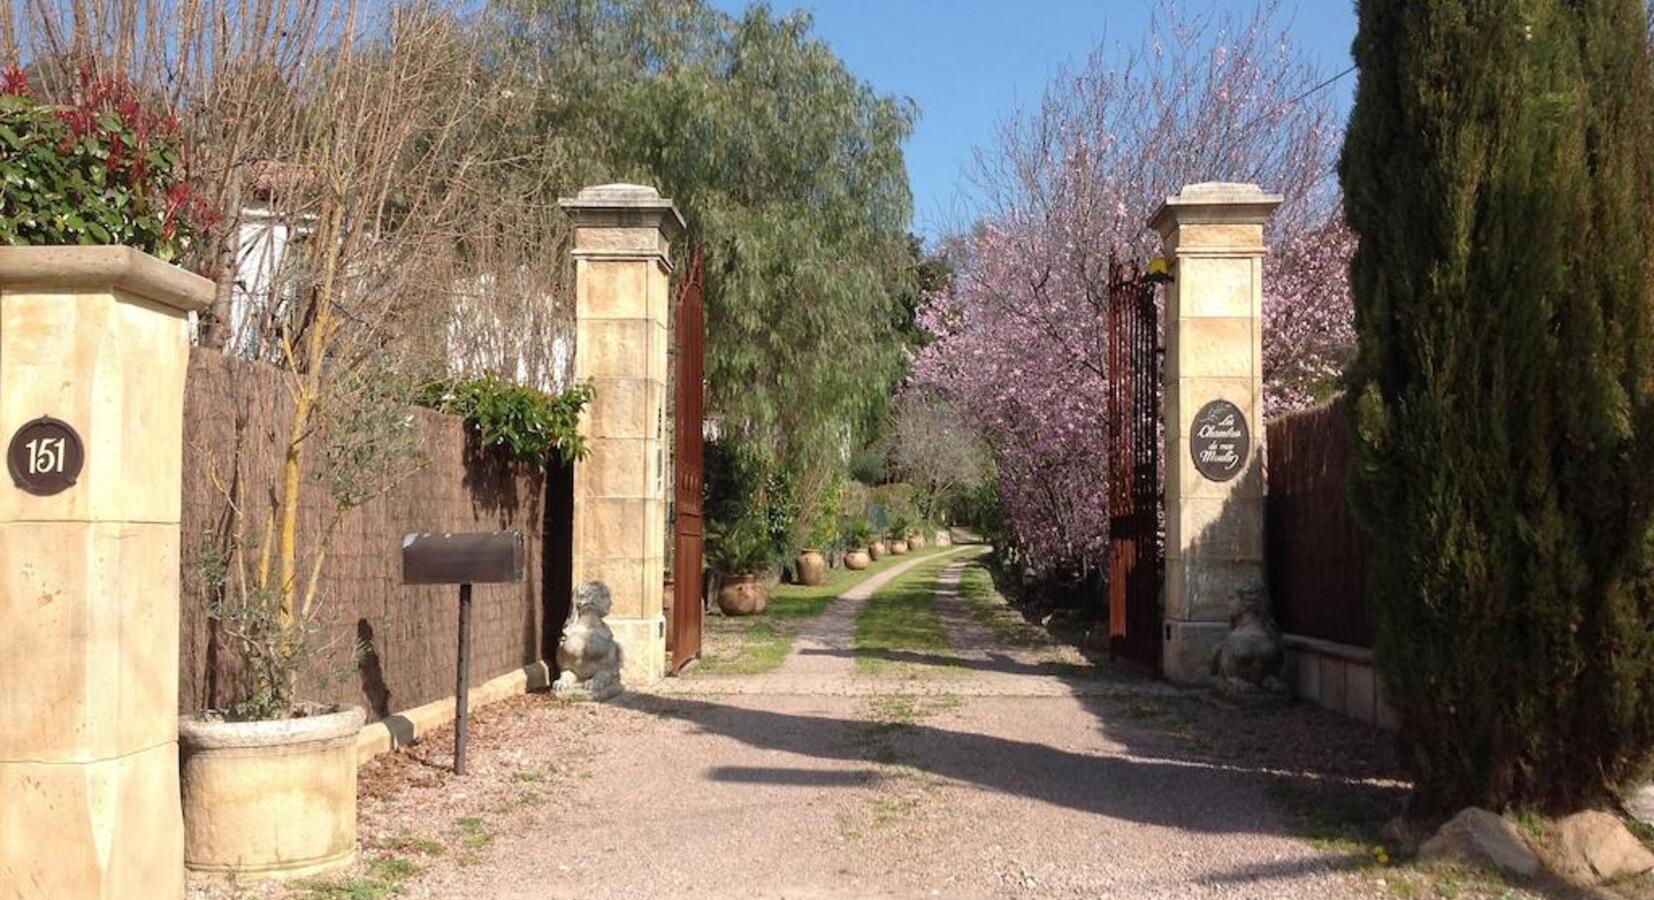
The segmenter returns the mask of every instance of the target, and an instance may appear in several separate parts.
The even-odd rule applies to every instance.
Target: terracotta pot
[[[905,540],[898,540],[889,542],[889,550],[892,555],[904,555],[908,553],[910,548]]]
[[[953,544],[950,532],[944,528],[936,532],[934,538],[934,544],[938,547],[949,547]]]
[[[309,876],[352,864],[356,856],[357,737],[366,719],[362,707],[351,707],[335,712],[276,721],[232,722],[187,716],[180,719],[181,788],[185,830],[185,865],[195,871],[234,872],[239,877],[283,879]]]
[[[744,616],[762,613],[767,607],[769,591],[761,574],[725,574],[722,579],[717,596],[717,600],[720,610],[727,616]]]
[[[917,549],[925,546],[925,537],[921,534],[916,533],[908,536],[907,541],[910,549]]]
[[[826,584],[828,579],[828,569],[826,557],[818,550],[806,548],[800,552],[797,562],[797,572],[799,583],[806,586],[818,586]]]
[[[846,569],[858,571],[866,569],[871,564],[871,557],[867,549],[856,549],[844,554],[844,565]]]
[[[889,552],[888,548],[885,542],[881,540],[872,542],[868,549],[870,559],[876,561],[885,557]]]

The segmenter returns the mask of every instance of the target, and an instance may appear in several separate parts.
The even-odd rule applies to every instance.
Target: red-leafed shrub
[[[13,245],[118,244],[134,247],[169,261],[180,262],[203,237],[212,216],[189,184],[178,120],[154,111],[126,79],[101,77],[83,70],[76,90],[67,103],[54,103],[33,93],[25,73],[14,64],[0,75],[0,241]]]

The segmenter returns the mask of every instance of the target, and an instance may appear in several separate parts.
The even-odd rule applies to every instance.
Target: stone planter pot
[[[846,569],[857,571],[866,569],[871,563],[871,557],[867,549],[856,549],[844,554],[844,565]]]
[[[727,616],[744,616],[762,613],[767,607],[769,590],[765,583],[763,576],[756,574],[723,575],[717,596],[717,600],[720,610]]]
[[[229,722],[190,717],[180,719],[181,786],[185,831],[185,866],[198,871],[235,873],[239,877],[283,879],[309,876],[351,864],[356,856],[357,737],[366,719],[362,707],[350,707],[336,712],[277,721]]]
[[[908,553],[910,549],[905,540],[898,540],[889,542],[889,550],[892,555],[904,555]]]
[[[826,584],[828,579],[828,571],[827,560],[819,550],[807,548],[801,551],[797,561],[797,573],[800,584],[807,586],[818,586]]]
[[[911,549],[918,549],[926,546],[925,537],[921,534],[916,533],[908,536],[906,541]]]
[[[945,547],[949,547],[953,545],[951,534],[947,529],[937,530],[934,536],[934,545],[940,548]]]
[[[882,541],[875,541],[869,546],[868,550],[871,560],[877,561],[885,557],[889,552],[887,544]]]

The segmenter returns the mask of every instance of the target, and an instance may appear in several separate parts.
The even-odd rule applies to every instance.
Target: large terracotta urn
[[[884,541],[880,540],[871,543],[868,549],[871,560],[876,561],[885,557],[889,552],[887,544]]]
[[[362,707],[318,709],[317,714],[273,721],[238,722],[191,716],[180,718],[181,784],[187,868],[199,871],[232,873],[239,877],[283,879],[305,877],[349,865],[356,856],[357,739],[366,719]]]
[[[797,562],[797,571],[799,583],[806,586],[818,586],[826,584],[828,579],[828,569],[826,557],[818,550],[807,548],[800,552]]]
[[[736,574],[723,576],[717,596],[717,600],[720,610],[727,616],[746,616],[762,613],[767,607],[769,589],[763,576],[759,574]]]
[[[889,543],[889,550],[892,555],[904,555],[908,553],[910,549],[908,543],[904,540],[896,540]]]
[[[855,549],[846,553],[844,557],[844,565],[846,569],[857,571],[866,569],[871,564],[871,559],[868,549]]]

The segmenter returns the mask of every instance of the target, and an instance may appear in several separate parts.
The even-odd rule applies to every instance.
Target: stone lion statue
[[[560,674],[553,686],[554,693],[572,699],[606,700],[622,691],[620,676],[621,652],[611,630],[603,619],[611,609],[612,601],[610,590],[601,582],[585,581],[576,588],[572,610],[563,630],[556,656]]]
[[[1230,605],[1230,631],[1215,652],[1211,670],[1219,691],[1231,696],[1282,692],[1285,688],[1279,677],[1284,660],[1284,651],[1278,629],[1267,612],[1267,596],[1262,585],[1255,584],[1240,587]]]

